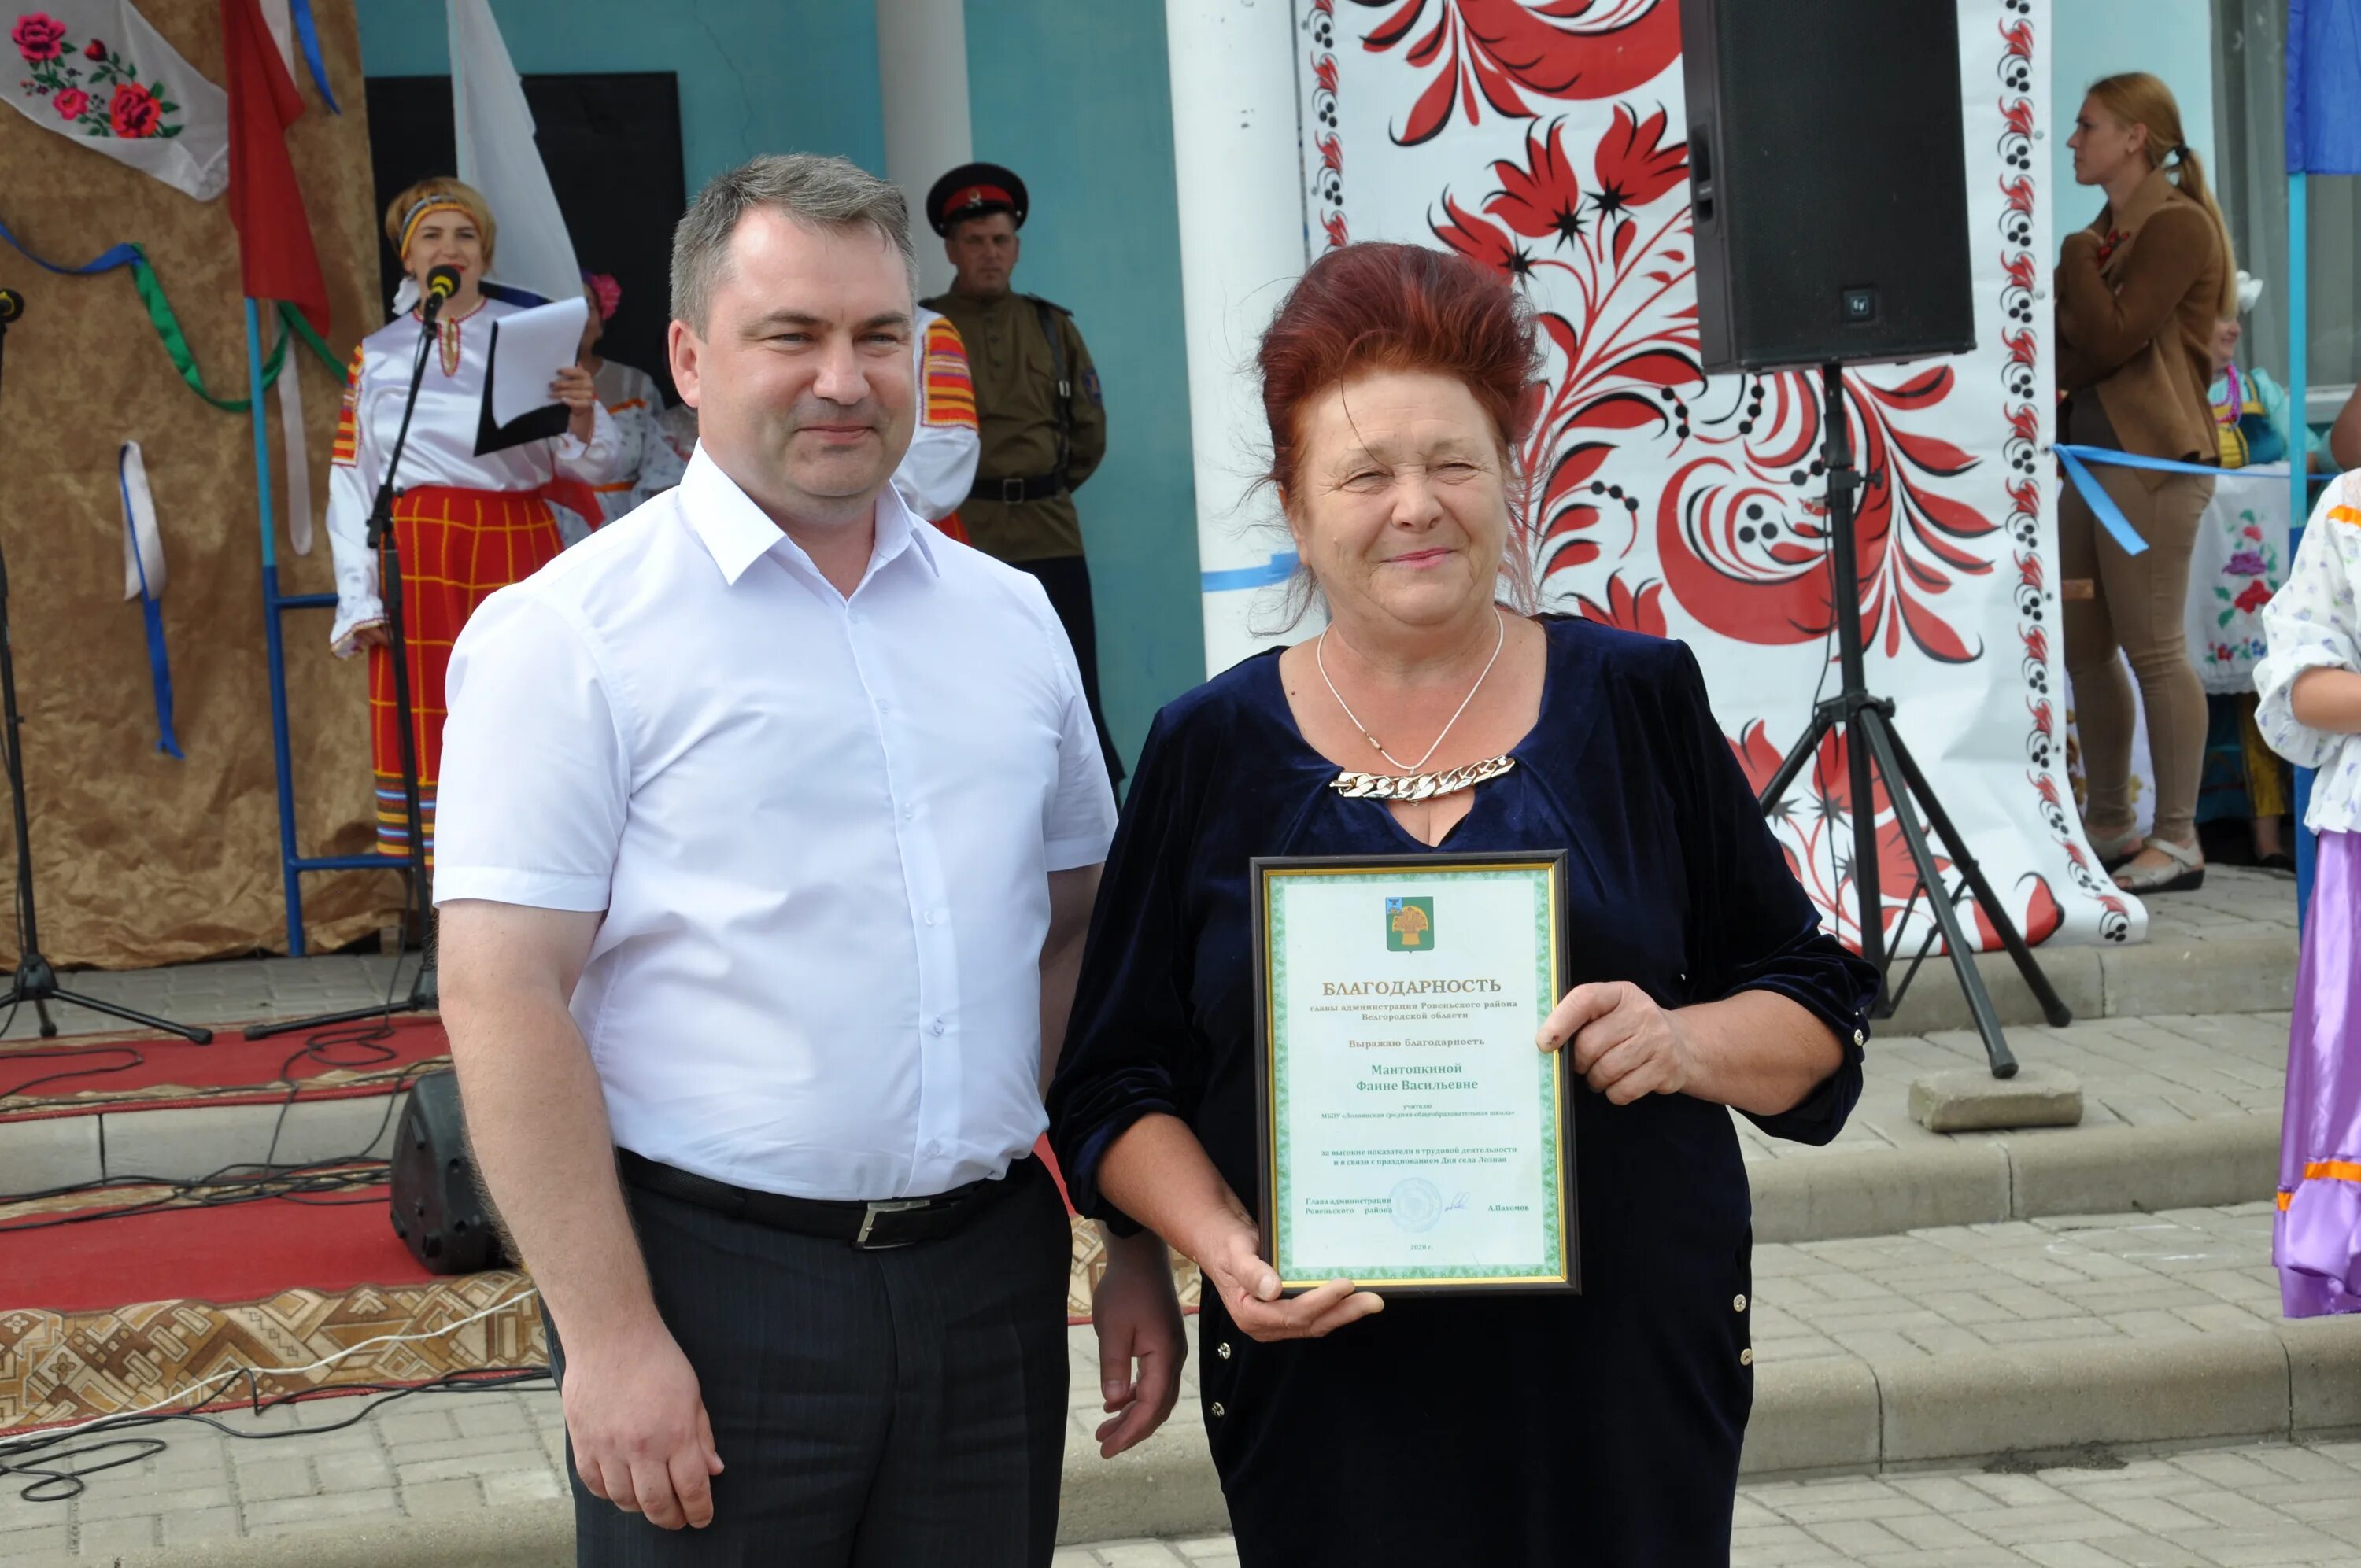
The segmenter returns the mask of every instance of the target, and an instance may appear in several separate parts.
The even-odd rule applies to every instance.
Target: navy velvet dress
[[[1728,1110],[1684,1096],[1653,1096],[1620,1108],[1573,1083],[1584,1292],[1577,1296],[1393,1297],[1384,1311],[1320,1340],[1259,1344],[1235,1328],[1213,1290],[1204,1291],[1199,1365],[1204,1417],[1246,1568],[1321,1564],[1675,1567],[1726,1563],[1742,1433],[1752,1399],[1749,1189]],[[1441,848],[1460,850],[1569,850],[1572,981],[1630,980],[1669,1007],[1767,988],[1821,1017],[1847,1046],[1844,1065],[1794,1111],[1755,1121],[1773,1134],[1817,1144],[1835,1136],[1857,1097],[1873,972],[1821,932],[1709,710],[1701,673],[1686,646],[1572,620],[1551,620],[1541,716],[1507,774],[1483,784]],[[1108,860],[1051,1107],[1053,1143],[1081,1212],[1136,1229],[1098,1194],[1098,1159],[1113,1138],[1146,1113],[1167,1112],[1187,1122],[1249,1212],[1258,1206],[1247,868],[1251,856],[1423,852],[1379,801],[1345,799],[1326,786],[1338,770],[1301,738],[1272,652],[1248,660],[1164,708],[1153,726]]]

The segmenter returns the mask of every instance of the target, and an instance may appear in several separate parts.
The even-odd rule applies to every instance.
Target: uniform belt
[[[1032,477],[1011,477],[1000,478],[977,478],[967,499],[977,501],[997,501],[1009,504],[1048,499],[1062,493],[1067,488],[1062,472]]]
[[[1021,1161],[1000,1180],[980,1180],[929,1197],[862,1201],[807,1199],[748,1189],[687,1172],[623,1149],[617,1149],[618,1167],[624,1180],[633,1187],[738,1219],[797,1234],[842,1241],[860,1250],[886,1250],[939,1240],[959,1233],[986,1211],[996,1198],[1017,1183]]]

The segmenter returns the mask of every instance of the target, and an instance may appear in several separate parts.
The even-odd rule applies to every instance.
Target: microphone
[[[460,283],[460,272],[454,267],[444,265],[430,269],[422,299],[423,320],[429,324],[433,323],[441,308],[456,292]]]
[[[16,320],[23,314],[24,303],[22,296],[14,290],[0,288],[0,326]]]

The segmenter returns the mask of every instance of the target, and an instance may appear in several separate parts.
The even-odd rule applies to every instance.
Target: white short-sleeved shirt
[[[721,1181],[805,1197],[861,1200],[929,1194],[1002,1172],[1040,1135],[1038,964],[1049,920],[1048,874],[1104,860],[1115,808],[1071,651],[1038,584],[914,521],[890,488],[880,497],[872,563],[848,600],[700,449],[677,488],[655,499],[481,606],[454,648],[437,815],[436,902],[472,899],[606,914],[571,1006],[599,1073],[617,1146]]]
[[[2263,610],[2268,652],[2254,674],[2260,699],[2256,722],[2271,748],[2294,763],[2318,770],[2304,826],[2314,831],[2361,831],[2361,737],[2317,730],[2296,720],[2292,709],[2292,688],[2299,676],[2315,666],[2361,672],[2361,609],[2356,609],[2356,585],[2361,585],[2361,475],[2347,474],[2332,480],[2315,507],[2288,578]]]

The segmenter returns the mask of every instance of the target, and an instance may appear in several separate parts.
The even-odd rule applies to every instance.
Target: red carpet
[[[227,1303],[258,1299],[292,1288],[334,1292],[357,1286],[423,1283],[435,1277],[412,1259],[390,1225],[385,1188],[341,1195],[355,1201],[335,1207],[313,1200],[268,1200],[220,1208],[174,1210],[11,1234],[0,1239],[9,1263],[0,1273],[0,1311],[20,1309],[71,1312],[112,1309],[128,1303],[184,1299]]]
[[[285,1098],[291,1080],[306,1101],[391,1093],[419,1065],[448,1055],[448,1040],[438,1019],[406,1015],[394,1021],[390,1034],[367,1043],[355,1038],[369,1026],[341,1027],[307,1050],[307,1036],[299,1032],[255,1041],[236,1031],[220,1031],[207,1046],[159,1035],[89,1039],[17,1041],[0,1046],[0,1122],[82,1114],[110,1108],[149,1110],[192,1105],[271,1103]]]

